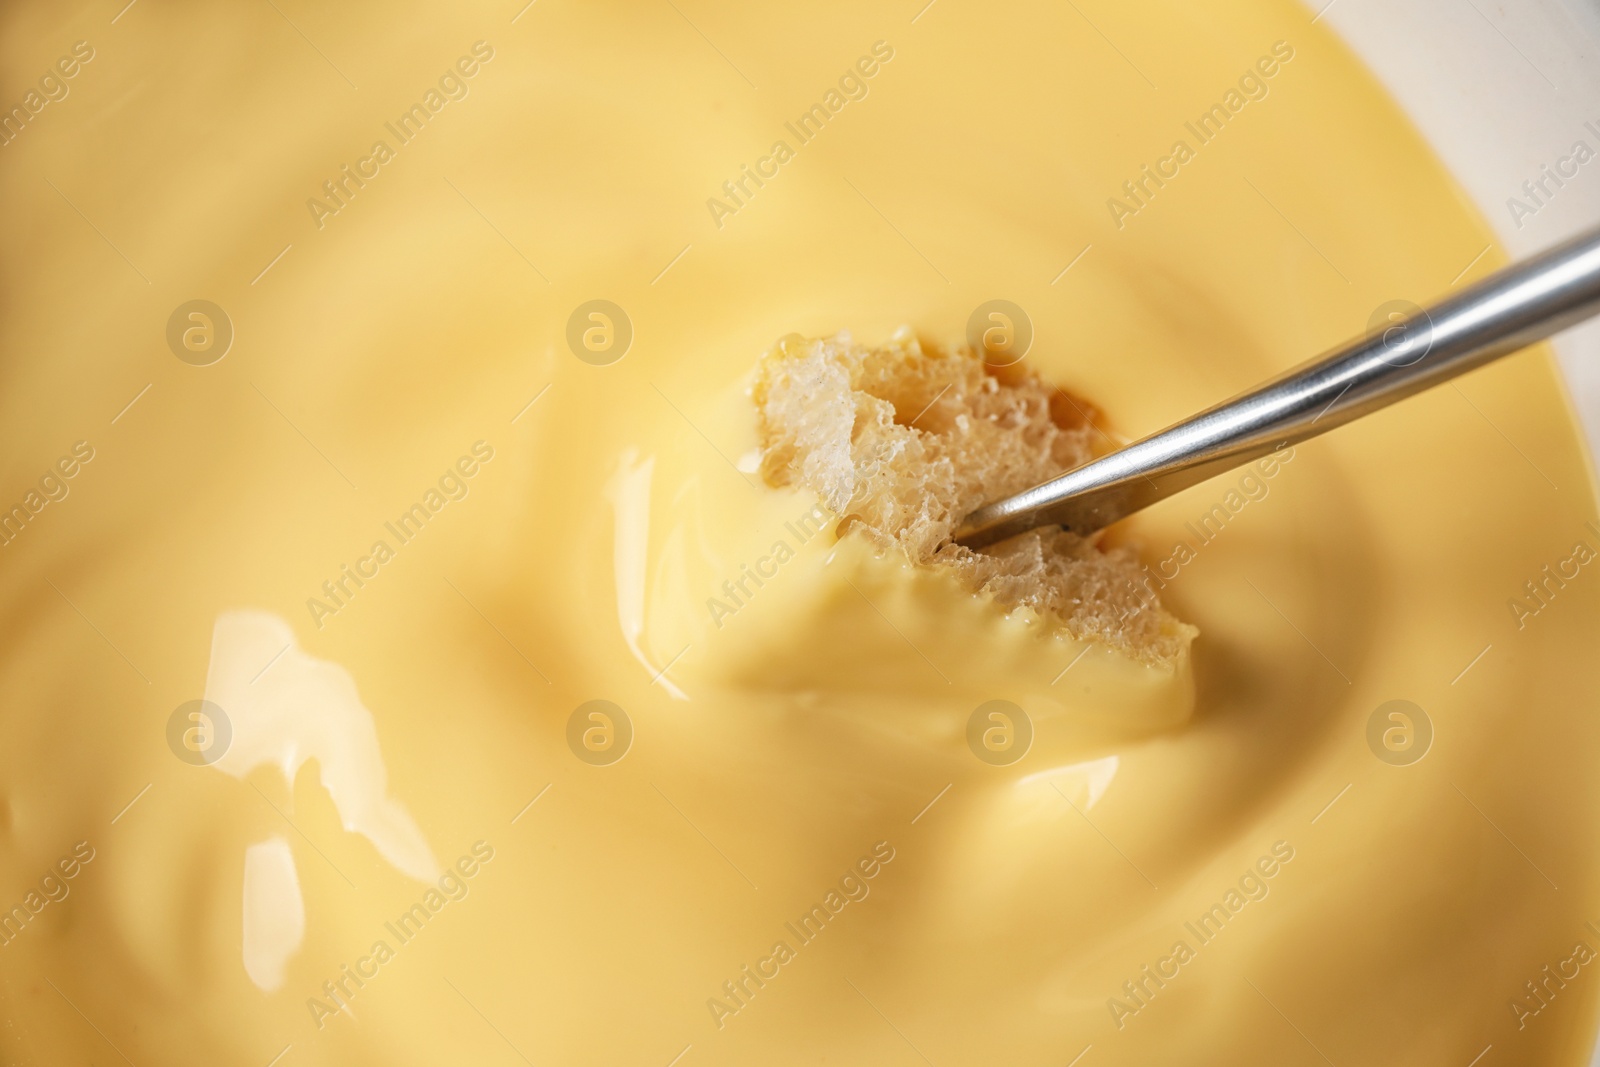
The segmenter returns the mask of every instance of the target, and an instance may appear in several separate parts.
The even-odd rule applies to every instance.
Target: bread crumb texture
[[[1172,661],[1197,632],[1162,608],[1132,551],[1105,548],[1056,526],[1042,527],[977,551],[947,540],[964,515],[986,502],[1040,483],[1094,458],[1095,411],[1087,404],[1021,367],[992,367],[966,348],[946,352],[923,344],[904,327],[882,346],[856,345],[846,332],[823,340],[786,335],[762,358],[752,394],[758,411],[762,475],[771,486],[807,486],[839,517],[838,536],[863,535],[883,550],[901,550],[915,563],[954,570],[964,585],[1008,611],[1026,607],[1081,640],[1099,640],[1146,660]]]

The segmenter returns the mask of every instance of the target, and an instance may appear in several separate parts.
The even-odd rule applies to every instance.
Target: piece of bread
[[[1196,631],[1165,611],[1131,550],[1103,550],[1092,540],[1046,526],[977,551],[947,541],[962,517],[984,503],[1037,484],[1094,458],[1096,438],[1105,441],[1090,406],[1020,367],[993,368],[966,348],[946,352],[924,346],[904,327],[882,346],[855,345],[847,333],[823,340],[786,335],[763,357],[752,395],[758,410],[762,474],[770,485],[810,487],[839,518],[838,536],[862,535],[886,550],[902,550],[914,563],[954,569],[966,586],[1008,610],[1024,606],[1063,627],[1074,638],[1101,641],[1144,660],[1171,661],[1185,649]]]

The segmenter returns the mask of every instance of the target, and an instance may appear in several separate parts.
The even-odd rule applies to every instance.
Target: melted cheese
[[[3,498],[20,506],[0,551],[4,919],[0,1060],[19,1063],[518,1064],[1405,1062],[1581,1063],[1592,1041],[1596,802],[1598,578],[1570,561],[1600,546],[1588,470],[1548,357],[1525,354],[1302,447],[1272,478],[1205,484],[1126,523],[1175,612],[1201,629],[1190,660],[1164,671],[1067,638],[833,536],[806,495],[760,484],[746,376],[781,334],[963,337],[973,308],[1002,297],[1028,313],[1033,367],[1102,406],[1124,437],[1151,431],[1362,330],[1385,301],[1428,299],[1499,262],[1484,228],[1395,109],[1341,46],[1288,1],[1139,5],[928,6],[470,5],[407,13],[371,5],[7,11],[6,70],[58,72],[0,156],[8,228]],[[212,757],[193,701],[227,716],[228,749]]]

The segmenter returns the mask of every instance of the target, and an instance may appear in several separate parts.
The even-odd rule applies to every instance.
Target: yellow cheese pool
[[[1163,669],[1067,637],[836,537],[814,496],[761,482],[749,377],[761,353],[786,334],[959,343],[992,300],[1009,301],[1030,368],[1100,406],[1113,437],[1148,433],[1503,263],[1482,222],[1376,82],[1309,11],[1289,1],[718,5],[707,3],[209,4],[10,5],[1,16],[0,191],[8,208],[0,392],[0,1062],[49,1065],[802,1064],[1584,1064],[1595,1035],[1600,721],[1600,542],[1590,470],[1549,355],[1523,354],[1135,516],[1110,536],[1138,548],[1165,605],[1200,631],[1187,660]]]

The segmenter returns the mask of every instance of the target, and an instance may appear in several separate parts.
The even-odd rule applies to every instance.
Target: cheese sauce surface
[[[880,342],[905,325],[933,344],[959,344],[1000,299],[1030,368],[1097,404],[1124,440],[1158,429],[1503,263],[1480,220],[1395,107],[1338,41],[1288,0],[1120,4],[736,6],[516,3],[10,5],[3,18],[4,202],[0,505],[0,1059],[9,1064],[1113,1064],[1586,1063],[1596,1004],[1600,575],[1591,475],[1548,354],[1528,352],[1149,509],[1109,535],[1138,548],[1164,604],[1200,630],[1188,660],[1163,668],[1066,637],[836,535],[814,495],[761,482],[749,375],[760,353],[788,332]]]

